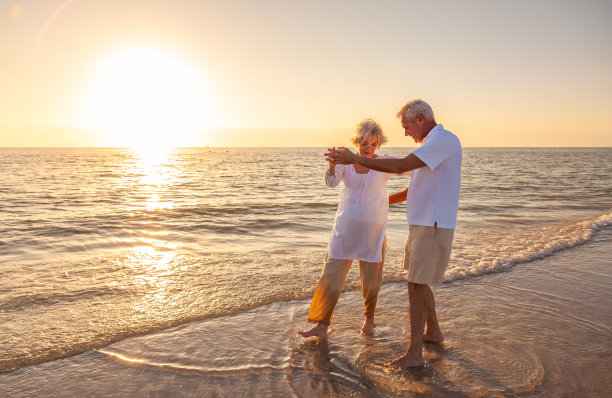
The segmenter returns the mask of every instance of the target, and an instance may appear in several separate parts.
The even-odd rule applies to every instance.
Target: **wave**
[[[277,373],[285,373],[290,365],[277,366],[269,365],[257,365],[209,369],[198,366],[169,363],[164,363],[138,358],[132,358],[125,354],[105,349],[96,349],[95,351],[111,359],[128,366],[141,368],[156,371],[161,371],[174,373],[184,375],[225,377],[253,375]]]
[[[337,204],[314,201],[291,201],[287,203],[251,203],[198,206],[186,206],[150,209],[140,208],[107,211],[93,215],[80,216],[63,219],[51,218],[42,218],[31,223],[16,219],[2,226],[0,232],[24,238],[31,236],[63,236],[85,234],[93,234],[99,231],[114,231],[130,225],[135,225],[145,223],[157,223],[163,226],[180,227],[187,227],[198,220],[206,222],[221,222],[227,220],[234,220],[240,217],[262,216],[273,217],[287,216],[293,218],[304,212],[299,209],[311,212],[316,211],[333,216],[333,212],[327,210],[336,210]]]
[[[13,290],[11,295],[4,295],[3,307],[15,317],[11,330],[20,330],[0,356],[0,372],[81,353],[93,348],[100,348],[132,336],[204,319],[222,317],[279,302],[309,299],[313,294],[326,250],[292,246],[291,248],[191,254],[171,254],[166,262],[164,253],[132,252],[112,257],[93,258],[83,262],[75,260],[56,264],[41,263],[29,265],[26,273],[16,265],[10,266],[11,280],[31,278],[45,280],[44,290]],[[506,226],[491,233],[490,226],[458,231],[453,256],[445,277],[445,283],[511,270],[515,266],[551,256],[556,253],[592,241],[599,231],[612,226],[612,212],[593,218],[568,222],[560,225],[530,226],[513,229]],[[405,280],[405,272],[401,267],[402,248],[393,248],[388,252],[383,282],[392,283]],[[359,290],[359,277],[354,266],[345,283],[345,290]],[[68,310],[72,318],[61,320]],[[50,271],[55,278],[46,277]],[[104,322],[99,322],[101,313]]]
[[[0,302],[4,311],[15,311],[35,306],[41,307],[44,306],[51,306],[79,301],[92,300],[94,299],[99,300],[105,296],[116,296],[124,293],[123,289],[108,287],[97,287],[95,288],[74,291],[56,292],[32,293],[23,293],[10,296],[5,295]]]
[[[508,252],[503,255],[492,258],[476,259],[472,261],[457,261],[449,266],[445,274],[444,283],[494,273],[505,272],[518,265],[549,257],[560,251],[576,247],[592,240],[597,232],[612,225],[612,212],[592,219],[568,222],[564,224],[533,229],[529,234],[522,233],[515,236],[508,232],[510,246]]]

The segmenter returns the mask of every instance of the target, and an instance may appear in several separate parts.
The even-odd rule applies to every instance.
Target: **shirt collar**
[[[433,128],[432,128],[424,139],[423,138],[422,145],[423,145],[433,136],[437,135],[438,134],[444,129],[442,124],[438,124]]]

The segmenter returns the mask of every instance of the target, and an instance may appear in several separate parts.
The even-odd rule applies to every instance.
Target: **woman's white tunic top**
[[[340,200],[328,247],[329,257],[336,259],[362,260],[369,262],[382,262],[383,245],[385,241],[385,230],[389,205],[388,191],[386,184],[393,174],[380,172],[370,169],[368,173],[362,174],[357,173],[353,165],[335,165],[335,175],[331,175],[327,170],[325,174],[325,181],[328,186],[335,187],[342,181],[343,185],[339,193]],[[378,158],[393,158],[387,155],[382,155]]]

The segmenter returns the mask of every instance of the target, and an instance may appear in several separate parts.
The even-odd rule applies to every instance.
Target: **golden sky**
[[[605,0],[468,0],[464,1],[258,0],[189,1],[183,0],[46,0],[0,1],[0,146],[130,146],[149,139],[162,145],[193,146],[347,146],[354,127],[361,119],[372,117],[381,123],[391,146],[415,146],[404,136],[395,113],[409,99],[422,98],[433,106],[437,121],[459,136],[464,146],[612,146],[612,2]]]

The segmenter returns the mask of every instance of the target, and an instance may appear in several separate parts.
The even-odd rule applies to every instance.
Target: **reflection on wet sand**
[[[309,338],[291,352],[291,365],[288,372],[288,379],[292,389],[297,396],[308,396],[313,394],[317,396],[353,396],[357,394],[371,394],[371,396],[378,396],[372,391],[375,386],[370,379],[361,376],[357,368],[338,353],[334,346],[330,352],[328,339]]]
[[[485,373],[481,368],[457,352],[439,345],[426,344],[428,363],[425,367],[402,370],[385,368],[383,364],[391,357],[406,350],[398,343],[387,345],[369,337],[354,363],[339,352],[341,348],[330,344],[327,339],[312,338],[305,341],[291,353],[291,365],[288,372],[288,379],[296,396],[315,396],[319,397],[336,396],[354,396],[383,397],[389,393],[407,396],[473,397],[479,394],[471,395],[462,391],[462,388],[446,377],[436,366],[436,361],[450,361],[456,366],[461,366],[468,372],[476,372],[493,381],[488,392],[499,391],[501,395],[512,394],[512,390]]]

